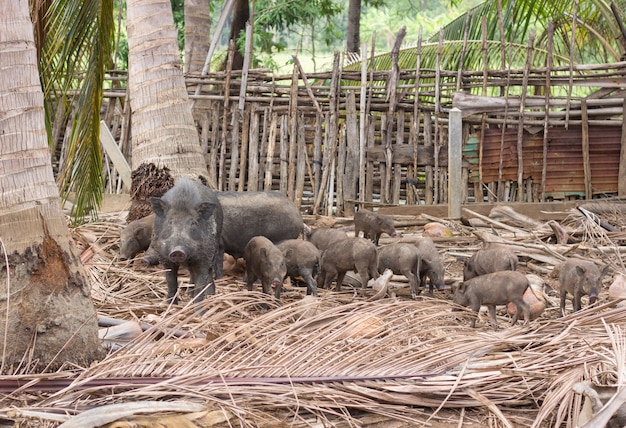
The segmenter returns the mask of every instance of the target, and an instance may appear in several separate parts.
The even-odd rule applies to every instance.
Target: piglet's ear
[[[203,219],[207,219],[212,215],[215,210],[216,206],[216,204],[209,202],[203,202],[198,205],[198,211],[200,215]]]
[[[584,276],[585,272],[586,272],[586,268],[585,268],[581,266],[576,266],[576,272],[578,276]]]
[[[150,202],[152,206],[152,208],[155,214],[160,217],[164,217],[169,207],[169,204],[161,198],[159,197],[150,197]]]

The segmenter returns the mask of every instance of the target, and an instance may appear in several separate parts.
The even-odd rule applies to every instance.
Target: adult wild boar
[[[152,236],[153,225],[155,214],[151,214],[147,216],[133,221],[120,231],[120,252],[119,259],[122,261],[133,259],[136,255],[142,251],[145,251],[149,248]]]
[[[307,295],[318,296],[316,280],[314,279],[319,275],[320,267],[320,252],[311,242],[299,239],[290,239],[281,242],[276,245],[284,256],[287,269],[287,275],[293,280],[296,276],[301,276],[307,284]]]
[[[343,280],[347,271],[352,270],[358,273],[360,277],[362,288],[365,288],[370,278],[378,278],[376,246],[370,241],[364,238],[358,237],[348,237],[347,239],[336,242],[328,248],[322,253],[320,262],[321,266],[321,272],[318,278],[318,284],[323,284],[324,288],[329,288],[332,281],[336,279],[336,290],[340,292]]]
[[[236,258],[242,257],[246,246],[252,237],[263,236],[269,239],[273,244],[288,239],[295,239],[303,232],[304,226],[301,213],[295,204],[280,192],[273,191],[269,192],[216,192],[224,214],[224,219],[222,231],[222,241],[224,251]],[[223,257],[223,251],[218,257],[216,268],[218,278],[222,276],[221,268]]]
[[[495,247],[497,248],[480,249],[466,262],[463,273],[464,281],[471,279],[478,276],[499,271],[504,271],[508,270],[513,271],[517,270],[518,259],[515,253],[503,247]]]
[[[282,289],[282,285],[287,273],[287,269],[284,257],[281,251],[267,238],[263,236],[257,236],[250,239],[248,243],[244,248],[243,257],[246,263],[246,279],[248,290],[252,291],[254,282],[258,279],[261,281],[262,287],[264,293],[270,295],[272,286],[275,290],[275,297],[278,302]]]
[[[435,286],[440,291],[444,289],[444,276],[445,270],[442,259],[432,239],[428,237],[421,237],[416,241],[415,245],[418,249],[421,255],[422,260],[420,272],[420,281],[422,286],[425,287],[427,277],[429,280],[429,293],[432,295]]]
[[[496,305],[507,305],[510,301],[516,305],[517,310],[512,320],[512,326],[516,323],[520,315],[520,309],[524,315],[524,324],[528,323],[530,316],[530,309],[523,298],[524,293],[529,286],[529,282],[525,275],[516,271],[496,271],[498,272],[489,273],[464,281],[455,292],[453,296],[453,302],[459,305],[470,307],[477,315],[482,305],[488,306],[492,326],[497,329],[496,310]],[[476,323],[476,317],[471,320],[471,327],[474,328]]]
[[[311,243],[317,247],[320,252],[322,252],[328,248],[332,244],[338,241],[344,240],[348,237],[347,233],[343,231],[338,229],[328,228],[319,228],[311,230],[307,235],[307,238]]]
[[[386,269],[390,269],[396,275],[403,275],[409,280],[411,297],[416,298],[419,293],[420,279],[420,273],[422,262],[422,258],[419,249],[413,245],[408,243],[395,243],[380,247],[377,249],[378,271],[381,275]]]
[[[192,293],[194,300],[202,300],[206,294],[215,294],[214,270],[216,255],[221,251],[220,244],[223,216],[221,206],[214,192],[204,185],[183,177],[161,197],[151,197],[150,202],[155,214],[151,247],[158,255],[159,260],[166,270],[165,275],[168,287],[167,300],[177,304],[178,272],[180,266],[186,266],[190,274],[190,279],[194,286]]]
[[[572,297],[573,310],[577,311],[581,309],[581,298],[585,295],[589,295],[589,304],[593,305],[596,301],[602,286],[602,277],[607,271],[609,266],[607,264],[602,271],[593,262],[579,259],[570,258],[561,264],[559,280],[560,292],[560,307],[562,315],[564,315],[566,299],[568,292]]]
[[[359,236],[360,232],[363,231],[363,236],[372,240],[377,247],[382,233],[386,233],[392,237],[396,236],[393,218],[390,216],[373,212],[364,208],[360,208],[354,215],[355,236]]]

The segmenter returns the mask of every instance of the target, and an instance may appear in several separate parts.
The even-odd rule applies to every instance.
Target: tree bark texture
[[[184,5],[185,27],[185,45],[184,49],[185,63],[185,72],[192,73],[201,73],[209,50],[210,42],[211,21],[210,12],[210,0],[185,0]]]
[[[186,176],[197,178],[201,176],[208,179],[208,173],[191,110],[191,105],[186,87],[177,45],[177,34],[175,30],[170,0],[128,0],[127,5],[127,26],[129,50],[129,89],[132,112],[132,169],[136,170],[142,163],[152,163],[159,167],[167,167],[175,178]]]
[[[53,175],[50,151],[48,147],[44,119],[44,100],[39,78],[32,24],[30,20],[28,1],[0,0],[0,27],[3,33],[0,39],[0,112],[0,186],[0,284],[0,337],[2,342],[0,373],[21,373],[56,369],[67,363],[85,366],[105,355],[98,336],[97,316],[90,298],[90,286],[67,227],[66,218],[60,206],[59,194]]]
[[[246,23],[250,18],[249,0],[236,0],[233,8],[230,35],[229,40],[235,40],[235,48],[232,65],[232,70],[240,70],[243,68],[244,58],[243,52],[238,48],[236,43],[242,31],[245,31]]]
[[[360,27],[361,5],[361,0],[350,0],[349,3],[348,15],[347,36],[347,51],[349,52],[360,53]]]

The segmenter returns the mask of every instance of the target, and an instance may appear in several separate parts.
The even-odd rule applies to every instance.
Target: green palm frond
[[[554,67],[570,65],[570,45],[573,53],[572,59],[574,63],[599,63],[619,61],[624,52],[624,44],[620,41],[621,35],[617,21],[608,2],[601,0],[580,0],[576,11],[574,2],[559,0],[502,0],[501,25],[496,0],[488,0],[468,11],[469,17],[465,14],[458,17],[442,28],[443,43],[440,57],[440,69],[447,70],[522,69],[527,53],[527,44],[531,30],[536,32],[532,62],[533,67],[545,66],[548,53],[548,24],[551,19],[554,27],[552,58]],[[422,44],[420,64],[423,69],[435,69],[437,58],[439,33],[434,33]],[[399,55],[399,68],[415,68],[418,46],[403,48]],[[374,57],[372,66],[375,71],[391,70],[391,57],[388,52]],[[488,64],[484,64],[482,41],[483,37],[482,22],[484,18],[486,24],[487,56]],[[616,0],[622,22],[626,20],[626,0]],[[345,70],[359,70],[360,64],[353,63],[346,65]],[[466,23],[467,27],[467,43],[461,65]],[[506,63],[502,64],[501,52],[503,45],[506,52],[505,59]],[[572,36],[573,25],[576,25],[574,41]],[[577,18],[574,23],[574,12]]]
[[[100,111],[103,93],[103,84],[105,71],[110,62],[114,27],[112,0],[54,0],[47,9],[40,70],[46,103],[47,126],[50,133],[55,116],[60,113],[71,120],[71,133],[68,138],[64,161],[59,172],[58,179],[62,198],[66,200],[71,192],[76,193],[73,214],[77,221],[101,204],[103,190],[102,159],[99,138]]]

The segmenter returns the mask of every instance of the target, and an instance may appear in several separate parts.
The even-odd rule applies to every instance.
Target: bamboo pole
[[[225,173],[225,158],[228,127],[228,117],[230,94],[230,83],[235,45],[232,39],[229,44],[226,71],[226,75],[224,87],[223,112],[221,130],[221,135],[219,143],[219,147],[220,151],[217,184],[217,190],[225,190],[225,184],[226,180]],[[236,143],[234,138],[230,140],[232,144]],[[238,127],[238,122],[234,122],[233,126],[235,123]],[[198,85],[198,89],[200,89],[201,85]],[[233,175],[231,169],[231,178]],[[229,189],[231,183],[229,181]],[[232,165],[232,158],[231,160],[231,167]]]
[[[549,113],[551,89],[551,79],[552,57],[554,33],[554,24],[551,18],[548,22],[548,44],[547,48],[548,52],[547,59],[545,89],[545,99],[544,110],[545,114],[543,140],[542,163],[541,190],[541,202],[545,202],[546,198],[547,165],[548,158],[549,124]]]
[[[250,127],[248,149],[248,170],[247,191],[256,191],[258,190],[259,146],[259,132],[260,112],[254,105],[250,113]]]
[[[579,1],[575,0],[574,5],[574,9],[572,17],[572,21],[571,38],[569,46],[569,81],[567,99],[568,102],[566,108],[565,129],[569,129],[569,120],[570,104],[571,96],[573,88],[573,75],[574,53],[574,48],[576,45],[576,25],[578,20],[577,16]]]
[[[280,176],[279,191],[286,195],[288,186],[288,164],[289,142],[289,115],[281,115],[280,140]]]
[[[360,138],[356,107],[356,96],[354,92],[348,92],[346,100],[346,150],[345,169],[342,177],[344,197],[347,200],[356,200],[357,192],[357,181],[360,176]],[[354,203],[346,202],[343,207],[343,216],[353,216],[355,209]]]
[[[582,148],[583,169],[584,177],[585,199],[589,200],[593,197],[592,188],[592,179],[590,162],[589,143],[589,132],[587,120],[587,108],[585,100],[583,98],[581,106],[583,123],[581,128]]]
[[[532,60],[535,32],[531,30],[529,37],[524,78],[522,86],[521,100],[519,109],[520,117],[518,124],[517,152],[518,164],[518,182],[517,189],[518,199],[521,203],[523,199],[523,142],[524,122],[524,118],[523,114],[525,106],[526,94],[528,83],[528,77]]]
[[[276,139],[277,125],[277,114],[272,112],[271,116],[267,150],[266,153],[265,172],[264,185],[263,187],[265,191],[272,190],[273,166],[274,166],[273,161],[275,150]]]
[[[421,61],[422,39],[422,26],[420,25],[418,36],[418,40],[416,48],[416,61],[414,87],[413,118],[410,123],[410,139],[409,143],[413,148],[413,164],[408,167],[407,177],[405,189],[407,196],[407,204],[419,204],[419,195],[417,186],[418,182],[418,151],[420,123],[420,104],[419,102]]]
[[[300,209],[304,192],[305,179],[306,171],[310,169],[308,162],[307,150],[306,145],[304,119],[302,116],[299,121],[300,125],[297,130],[297,164],[295,182],[295,189],[294,202]]]
[[[619,165],[618,182],[618,196],[622,197],[626,195],[626,121],[623,117],[621,132],[620,159]],[[623,103],[623,112],[626,112],[626,98],[624,98]]]
[[[297,67],[294,66],[292,74],[292,80],[289,109],[289,146],[288,169],[288,178],[287,195],[289,199],[294,200],[295,194],[296,162],[298,147],[297,141],[298,129],[298,74]]]
[[[361,82],[359,104],[359,161],[358,170],[359,174],[358,189],[358,200],[362,202],[365,200],[366,163],[366,149],[367,143],[366,139],[367,135],[366,119],[367,115],[366,111],[367,99],[366,101],[367,91],[367,44],[363,43],[361,47]]]

